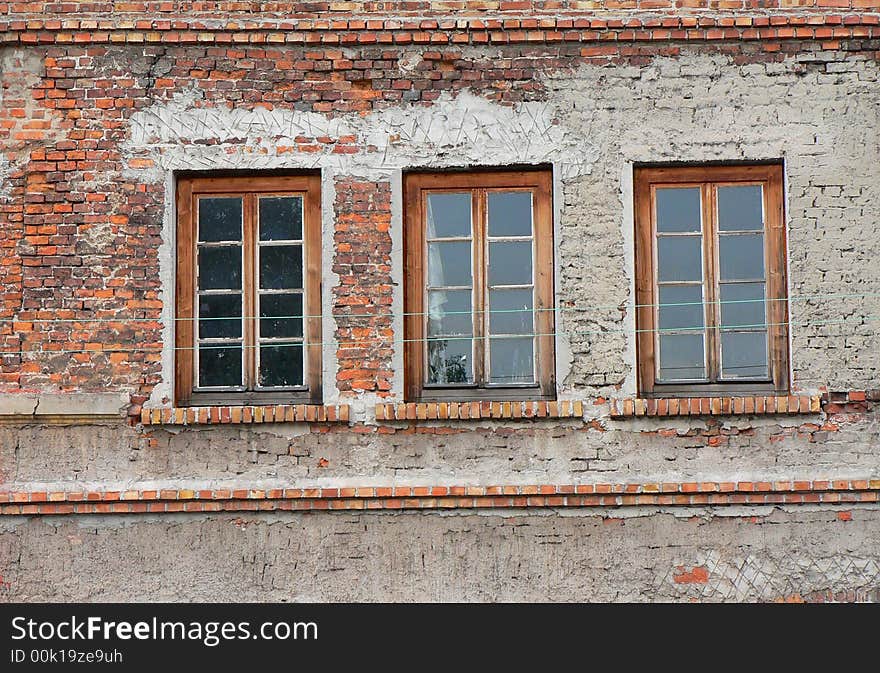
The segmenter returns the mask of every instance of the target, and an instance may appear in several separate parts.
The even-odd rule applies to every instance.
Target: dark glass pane
[[[219,247],[200,247],[198,251],[198,288],[202,290],[221,289],[241,290],[242,262],[240,246],[221,246]]]
[[[240,197],[200,197],[198,201],[198,242],[240,241],[242,224],[242,201]]]
[[[734,284],[721,284],[720,288],[721,310],[721,327],[757,327],[762,326],[766,323],[765,300],[765,287],[763,283],[738,283]]]
[[[199,299],[199,337],[203,339],[210,338],[241,338],[241,326],[242,304],[241,295],[201,295]],[[223,319],[230,316],[229,320]]]
[[[753,235],[744,234],[742,235],[719,235],[719,248],[720,276],[721,280],[737,280],[764,279],[764,256],[763,235],[757,234]]]
[[[532,274],[532,241],[517,241],[513,242],[489,242],[489,285],[512,285],[529,284],[533,283]]]
[[[704,324],[704,308],[702,296],[702,286],[697,285],[693,286],[659,286],[659,326],[661,330],[686,329],[702,328]]]
[[[512,338],[510,339],[490,339],[490,382],[496,384],[534,383],[534,340],[530,338]]]
[[[450,242],[428,243],[429,284],[436,287],[445,286],[471,286],[471,242]]]
[[[283,246],[262,246],[259,250],[260,262],[259,275],[260,281],[259,285],[260,289],[299,289],[303,287],[302,270],[302,245],[297,245]]]
[[[701,232],[701,205],[700,190],[697,186],[687,188],[657,188],[656,193],[657,227],[658,232]]]
[[[738,378],[768,378],[767,355],[767,341],[765,332],[721,332],[721,354],[722,376]]]
[[[468,383],[473,382],[472,353],[472,340],[468,338],[428,340],[428,372],[427,383],[434,384]]]
[[[489,295],[489,330],[491,334],[530,334],[534,333],[533,322],[533,291],[528,289],[490,290]]]
[[[303,294],[261,294],[259,299],[260,307],[260,338],[280,338],[303,337]]]
[[[658,238],[658,278],[659,282],[676,281],[702,281],[702,238],[698,236],[672,237],[663,236]]]
[[[659,338],[659,356],[660,360],[659,378],[664,381],[705,378],[703,334],[675,334],[665,335],[661,334]]]
[[[270,346],[266,345],[260,346],[259,383],[260,387],[294,387],[303,385],[303,348],[301,344],[279,344]]]
[[[259,197],[259,235],[261,241],[282,240],[302,240],[302,197],[296,196],[285,196],[281,197]]]
[[[470,335],[472,333],[473,317],[471,306],[471,290],[443,291],[433,290],[428,293],[428,336]]]
[[[719,229],[723,231],[748,230],[763,230],[763,216],[762,187],[758,185],[749,185],[747,186],[732,186],[718,187],[717,193],[718,205]]]
[[[469,193],[432,193],[427,196],[427,238],[466,237],[471,236],[471,197]]]
[[[199,387],[238,387],[242,385],[242,347],[238,344],[233,345],[215,344],[200,345],[198,353],[199,365]]]
[[[512,236],[532,236],[532,196],[530,192],[490,192],[488,196],[488,210],[489,236],[495,237]]]

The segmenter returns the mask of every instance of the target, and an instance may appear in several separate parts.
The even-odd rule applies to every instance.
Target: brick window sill
[[[666,398],[619,398],[610,400],[612,418],[687,416],[705,416],[799,414],[816,414],[821,412],[821,395],[766,396],[753,396]]]
[[[467,420],[565,418],[575,418],[579,419],[583,417],[583,402],[579,400],[565,400],[561,401],[490,401],[377,404],[375,408],[376,420]]]
[[[211,406],[141,409],[140,421],[144,426],[177,425],[254,424],[288,422],[349,422],[350,405],[320,405],[298,404],[297,405],[221,406]]]

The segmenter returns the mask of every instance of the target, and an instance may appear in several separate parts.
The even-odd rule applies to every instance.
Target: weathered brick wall
[[[879,18],[852,2],[831,15],[811,3],[778,7],[712,3],[702,15],[633,13],[646,3],[462,3],[462,9],[498,11],[472,20],[338,19],[339,25],[285,22],[268,2],[249,28],[193,19],[223,3],[79,3],[80,15],[35,18],[36,3],[9,4],[0,60],[0,384],[0,514],[0,596],[23,600],[203,599],[665,600],[877,600],[878,579],[880,312],[880,170]],[[610,398],[635,396],[631,166],[650,161],[770,160],[785,161],[793,392],[823,399],[794,413],[619,417]],[[387,420],[376,416],[375,403],[402,401],[402,172],[409,168],[514,165],[551,164],[555,179],[558,396],[567,411],[522,420],[489,411],[482,420]],[[229,409],[186,426],[171,412],[174,273],[174,171],[320,169],[322,176],[322,257],[324,402],[351,405],[324,421],[327,410],[252,412],[239,424]],[[300,4],[293,12],[379,12],[371,3]],[[188,571],[207,550],[218,561],[216,577],[193,583]],[[139,560],[110,580],[92,571],[105,556]],[[407,3],[400,11],[429,16],[438,3]],[[627,13],[627,20],[597,18],[586,10]],[[379,510],[301,514],[300,509]],[[510,11],[546,18],[511,19]],[[50,567],[69,574],[49,581]]]

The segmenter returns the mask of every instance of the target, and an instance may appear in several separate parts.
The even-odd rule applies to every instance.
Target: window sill
[[[757,395],[748,396],[665,398],[623,398],[610,400],[611,418],[689,416],[762,415],[785,414],[816,414],[821,412],[821,396],[817,395],[767,396]]]
[[[254,424],[288,422],[349,422],[350,405],[322,405],[296,404],[298,405],[222,406],[211,406],[141,409],[140,420],[143,425],[207,425],[230,424]]]
[[[376,420],[462,420],[507,419],[562,418],[583,418],[583,402],[579,400],[547,401],[529,401],[490,401],[434,402],[387,404],[377,404],[375,408]]]

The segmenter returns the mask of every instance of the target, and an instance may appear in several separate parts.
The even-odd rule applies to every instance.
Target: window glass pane
[[[490,382],[496,384],[534,383],[534,341],[532,337],[527,338],[490,339]]]
[[[721,332],[721,353],[722,377],[768,378],[766,332]]]
[[[764,257],[763,234],[744,234],[742,235],[719,235],[719,244],[720,278],[722,281],[729,280],[764,279]]]
[[[659,328],[663,330],[704,328],[704,308],[701,285],[685,286],[665,286],[659,286]]]
[[[659,339],[659,355],[660,361],[659,378],[665,381],[705,378],[703,334],[672,334],[666,335],[660,334]]]
[[[763,283],[738,283],[734,284],[721,284],[720,288],[721,310],[721,321],[722,327],[753,327],[762,326],[766,323],[765,300],[765,287]]]
[[[659,282],[676,281],[702,281],[702,237],[698,236],[670,237],[662,236],[657,239],[658,249],[658,278]]]
[[[241,338],[241,331],[242,300],[240,295],[201,295],[199,299],[199,338]],[[222,319],[228,316],[232,318],[228,320]]]
[[[442,286],[471,286],[471,245],[470,241],[454,242],[428,243],[429,285],[437,287]]]
[[[488,197],[488,234],[493,237],[516,236],[532,236],[532,192],[521,192],[489,192]]]
[[[276,345],[260,345],[259,382],[260,387],[290,387],[303,385],[303,348],[301,344],[280,344]]]
[[[432,193],[427,196],[427,238],[466,237],[471,236],[471,193]]]
[[[657,230],[660,232],[701,232],[701,205],[700,188],[696,187],[686,188],[656,188]]]
[[[719,229],[723,231],[746,230],[763,230],[763,214],[762,189],[760,185],[747,185],[745,186],[730,186],[718,187],[717,193],[718,207]]]
[[[428,370],[427,383],[434,384],[468,383],[473,382],[472,351],[472,338],[456,338],[454,339],[428,340]]]
[[[198,242],[241,241],[242,215],[242,199],[238,197],[200,197],[198,201]]]
[[[489,242],[489,271],[488,276],[490,285],[529,285],[533,283],[532,272],[532,241],[515,241],[513,242]]]
[[[218,247],[200,247],[198,251],[198,286],[199,290],[224,289],[241,290],[242,263],[240,246],[220,246]]]
[[[286,294],[262,294],[259,299],[260,307],[260,338],[266,338],[303,337],[303,294]]]
[[[433,290],[428,293],[428,336],[468,335],[472,333],[473,316],[471,310],[471,290],[441,291]]]
[[[489,295],[489,331],[493,334],[532,334],[534,330],[533,325],[533,293],[532,289],[490,290]]]
[[[237,387],[242,385],[242,349],[240,344],[229,345],[215,344],[200,345],[198,354],[199,364],[199,387]]]
[[[263,246],[259,248],[260,263],[259,267],[260,289],[283,289],[302,288],[302,245],[297,245],[283,246]]]
[[[302,196],[284,196],[282,197],[259,197],[259,235],[261,241],[278,240],[302,240]]]

